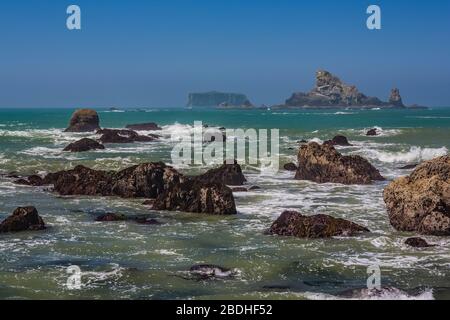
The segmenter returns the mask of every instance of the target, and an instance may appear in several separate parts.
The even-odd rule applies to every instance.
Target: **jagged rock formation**
[[[214,91],[210,92],[202,93],[190,93],[188,99],[187,107],[249,107],[253,106],[249,100],[244,94],[231,93],[225,93]]]
[[[63,151],[78,152],[85,152],[90,150],[105,149],[103,145],[92,139],[86,138],[81,139],[75,142],[71,143],[63,149]]]
[[[393,89],[390,102],[384,102],[377,98],[367,96],[359,91],[355,86],[345,84],[337,77],[327,71],[319,70],[316,74],[316,85],[310,92],[306,93],[299,92],[295,93],[285,102],[285,106],[290,107],[404,107],[398,89]]]
[[[218,168],[208,170],[207,172],[197,177],[199,180],[211,183],[222,183],[228,185],[236,186],[243,185],[247,181],[245,177],[240,166],[235,160],[234,164],[228,164],[224,163],[223,165]]]
[[[424,234],[440,236],[446,236],[450,235],[450,156],[448,155],[422,163],[408,176],[399,178],[390,183],[384,190],[384,197],[391,225],[396,229],[400,231],[415,231]]]
[[[352,222],[343,219],[337,218],[322,214],[310,216],[306,216],[294,211],[285,211],[280,216],[272,225],[268,231],[269,234],[274,234],[284,236],[292,236],[300,238],[327,238],[337,236],[353,236],[363,232],[369,232],[368,229]]]
[[[100,129],[99,122],[99,116],[95,110],[87,109],[81,109],[74,112],[70,120],[69,127],[64,132],[91,132]]]
[[[302,180],[308,180],[320,183],[324,183],[361,184],[369,184],[375,181],[379,181],[384,180],[377,169],[370,164],[367,160],[360,156],[355,155],[349,156],[343,156],[330,144],[326,144],[320,145],[315,142],[311,142],[301,146],[298,155],[298,166],[295,179]]]
[[[31,231],[42,230],[46,228],[43,219],[39,216],[38,212],[35,207],[30,206],[28,207],[20,207],[16,209],[11,216],[7,217],[4,221],[0,223],[0,233],[12,232],[27,231]]]
[[[44,179],[44,184],[53,184],[55,191],[62,195],[117,196],[127,198],[145,198],[154,199],[153,210],[175,210],[189,212],[216,214],[236,214],[236,209],[232,191],[222,183],[218,182],[218,176],[212,175],[210,181],[208,176],[186,177],[173,168],[161,163],[149,163],[133,166],[118,172],[95,170],[80,165],[71,170],[48,174]]]

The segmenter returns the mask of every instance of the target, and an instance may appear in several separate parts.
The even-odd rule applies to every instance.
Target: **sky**
[[[214,90],[246,94],[254,104],[276,104],[284,102],[294,92],[312,90],[316,70],[325,69],[337,75],[346,83],[357,85],[361,92],[387,101],[391,87],[399,87],[405,103],[433,106],[450,106],[450,0],[385,0],[381,1],[339,0],[129,0],[15,0],[0,2],[0,107],[183,107],[187,102],[188,93]],[[380,5],[382,15],[382,30],[370,30],[366,28],[367,7],[372,4]],[[81,30],[68,30],[66,26],[67,6],[75,4],[81,8]]]

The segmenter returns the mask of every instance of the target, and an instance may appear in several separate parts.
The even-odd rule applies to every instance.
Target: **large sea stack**
[[[420,165],[408,176],[399,178],[390,183],[384,190],[384,197],[391,225],[396,229],[400,231],[406,231],[417,232],[428,235],[445,236],[450,235],[450,156],[448,155],[425,162]]]

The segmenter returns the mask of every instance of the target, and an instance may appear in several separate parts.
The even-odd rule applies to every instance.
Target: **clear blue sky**
[[[159,107],[184,106],[189,92],[216,90],[246,93],[254,103],[281,103],[295,91],[309,91],[314,83],[314,71],[323,68],[335,73],[348,83],[357,85],[363,93],[386,99],[392,86],[398,86],[407,104],[416,103],[435,106],[450,106],[450,0],[417,1],[411,0],[371,1],[347,0],[343,1],[319,0],[312,1],[288,0],[94,0],[16,0],[0,2],[0,107],[72,107],[107,106],[134,107],[155,106]],[[371,4],[379,4],[382,10],[382,31],[369,31],[366,27],[366,7]],[[68,31],[66,27],[66,7],[71,4],[78,4],[82,10],[82,31]]]

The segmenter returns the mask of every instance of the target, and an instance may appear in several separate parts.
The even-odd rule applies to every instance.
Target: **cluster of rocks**
[[[286,101],[284,105],[278,107],[300,107],[304,108],[313,107],[354,107],[363,108],[368,107],[401,108],[405,108],[398,88],[392,88],[388,103],[374,97],[369,97],[359,91],[355,86],[346,84],[329,72],[324,70],[320,70],[316,72],[316,83],[314,88],[308,93],[300,92],[295,93]]]
[[[87,109],[82,109],[74,112],[70,120],[69,126],[64,132],[96,132],[97,135],[101,135],[98,141],[88,138],[84,138],[69,144],[65,147],[63,151],[74,152],[83,152],[93,150],[102,150],[106,147],[102,144],[111,143],[123,143],[146,142],[151,142],[156,140],[160,137],[154,134],[142,135],[139,134],[135,131],[152,131],[163,130],[155,123],[147,123],[126,125],[126,129],[101,129],[99,117],[95,110]]]

